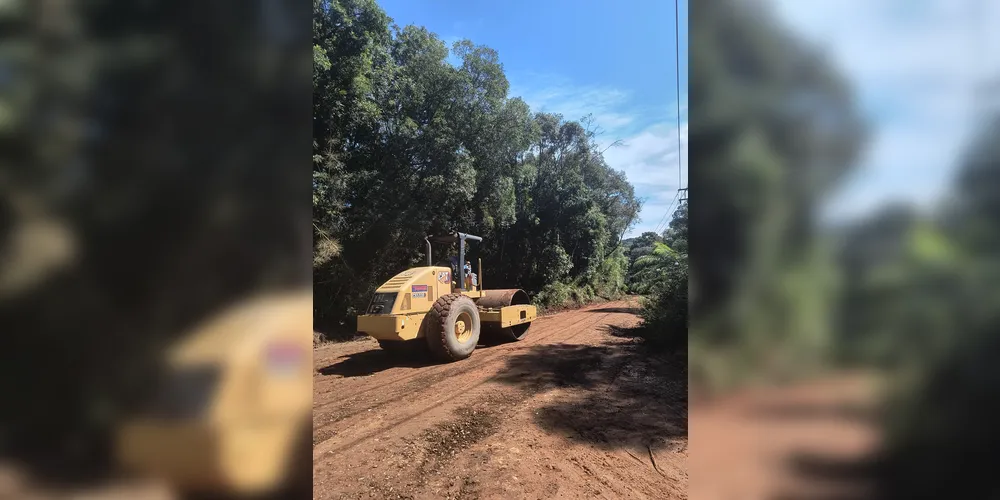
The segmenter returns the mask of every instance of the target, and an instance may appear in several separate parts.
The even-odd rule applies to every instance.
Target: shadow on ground
[[[637,327],[629,328],[624,328],[609,324],[600,327],[601,332],[614,337],[626,339],[633,339],[642,338],[643,330]]]
[[[323,375],[333,375],[343,377],[354,377],[371,375],[395,367],[401,367],[418,368],[438,364],[428,354],[417,349],[413,349],[409,352],[389,352],[379,348],[343,356],[338,362],[316,370]]]
[[[595,313],[614,313],[639,314],[641,311],[641,309],[637,307],[606,307],[600,308],[587,310],[584,312]]]
[[[867,405],[847,403],[832,405],[772,402],[755,405],[746,410],[747,417],[758,419],[778,419],[787,421],[809,419],[843,420],[875,425],[878,417],[874,409]]]
[[[968,418],[963,420],[937,420],[934,427],[924,427],[921,434],[864,457],[837,457],[815,451],[792,455],[785,460],[785,465],[800,478],[817,483],[832,484],[861,491],[850,495],[827,496],[777,495],[774,500],[798,499],[811,500],[898,500],[952,498],[997,498],[1000,491],[990,469],[982,466],[995,456],[996,438],[987,434],[994,432],[995,420],[981,427]]]
[[[662,353],[667,352],[673,352],[678,353],[683,352],[686,357],[687,345],[687,331],[675,332],[671,334],[649,330],[640,326],[639,327],[625,328],[613,325],[604,325],[601,329],[603,333],[613,337],[624,339],[632,339],[636,340],[641,339],[650,352]]]
[[[420,368],[441,363],[432,358],[423,345],[423,338],[419,340],[402,352],[390,352],[377,347],[373,349],[343,356],[337,362],[316,370],[323,375],[334,375],[342,377],[354,377],[371,375],[392,368],[402,367],[413,368]],[[476,351],[487,350],[505,344],[499,343],[483,343],[476,346]]]
[[[799,493],[784,493],[773,496],[772,500],[872,500],[879,498],[874,489],[878,484],[875,482],[879,469],[873,456],[862,460],[831,457],[816,453],[798,453],[788,458],[785,463],[799,477],[814,483],[836,486],[840,491],[807,495]]]
[[[881,497],[877,494],[878,480],[883,471],[876,456],[848,457],[832,455],[816,449],[792,453],[783,459],[783,465],[796,477],[808,484],[823,485],[824,492],[807,494],[787,491],[773,496],[772,500],[870,500]],[[769,420],[792,424],[810,421],[830,421],[875,426],[879,424],[879,415],[874,405],[850,402],[831,404],[774,401],[755,404],[745,411],[746,416],[755,419]]]
[[[664,447],[687,438],[687,390],[686,353],[668,355],[653,353],[637,342],[613,340],[603,345],[546,345],[536,346],[510,359],[500,382],[541,392],[558,388],[569,389],[554,402],[538,411],[535,420],[540,427],[550,432],[566,435],[570,439],[606,448],[645,447]]]
[[[844,457],[815,449],[792,454],[784,459],[784,465],[798,478],[811,483],[833,485],[848,492],[836,495],[812,496],[785,494],[773,496],[775,500],[797,499],[820,500],[886,500],[954,498],[997,498],[1000,490],[991,471],[981,466],[996,456],[996,413],[982,399],[969,406],[954,404],[955,393],[968,389],[956,386],[939,388],[947,396],[922,394],[923,412],[904,416],[904,424],[920,423],[920,427],[911,427],[909,433],[899,436],[887,446],[865,456]],[[895,422],[880,414],[878,407],[844,404],[840,405],[771,406],[759,408],[752,412],[755,417],[777,419],[783,421],[829,419],[879,426],[885,433],[887,422]]]

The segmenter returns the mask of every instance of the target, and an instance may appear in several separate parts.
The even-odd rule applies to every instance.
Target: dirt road
[[[687,485],[686,374],[682,357],[648,356],[635,340],[617,335],[618,329],[637,325],[636,304],[624,300],[538,318],[522,342],[478,349],[469,360],[448,364],[433,364],[420,357],[391,357],[370,340],[324,345],[315,350],[314,409],[314,498],[405,498],[410,499],[487,498],[685,498]]]
[[[710,403],[693,404],[689,410],[690,434],[695,444],[689,459],[691,479],[690,498],[700,500],[757,499],[855,499],[874,498],[870,478],[865,478],[862,468],[878,448],[880,436],[875,424],[878,378],[862,373],[846,373],[780,387],[766,387],[745,390]]]

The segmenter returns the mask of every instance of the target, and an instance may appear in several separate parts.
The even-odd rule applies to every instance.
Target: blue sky
[[[948,195],[959,157],[969,141],[983,107],[972,100],[974,86],[987,76],[998,74],[1000,40],[994,27],[1000,24],[1000,2],[989,0],[809,0],[773,0],[777,15],[796,32],[823,47],[833,62],[853,84],[858,94],[858,103],[875,130],[857,171],[827,207],[827,217],[833,221],[863,217],[887,202],[903,201],[929,209]]]
[[[605,133],[600,139],[606,144],[622,138],[625,145],[608,150],[604,156],[613,169],[624,171],[645,203],[638,223],[627,237],[667,224],[669,217],[663,220],[678,190],[678,153],[681,159],[681,185],[687,184],[687,0],[680,0],[680,74],[681,144],[678,152],[677,103],[675,60],[674,3],[668,0],[632,0],[628,2],[586,2],[563,0],[512,0],[501,2],[442,0],[379,0],[379,4],[399,26],[411,24],[424,26],[449,43],[464,38],[497,50],[511,85],[511,95],[523,97],[534,111],[560,112],[568,119],[578,119],[591,112]]]

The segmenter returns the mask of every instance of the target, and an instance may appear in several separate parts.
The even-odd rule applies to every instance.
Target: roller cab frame
[[[466,241],[482,241],[481,237],[464,233],[424,239],[427,245],[427,266],[408,269],[391,278],[377,289],[365,313],[357,317],[357,332],[376,338],[385,350],[394,350],[419,339],[425,339],[433,354],[446,361],[455,361],[469,356],[481,340],[496,343],[522,340],[537,316],[537,308],[531,304],[526,293],[520,289],[482,290],[483,278],[481,258],[478,262],[478,284],[474,284],[464,269]],[[433,265],[431,241],[459,244],[458,269]]]

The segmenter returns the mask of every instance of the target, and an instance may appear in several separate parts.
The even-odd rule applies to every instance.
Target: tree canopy
[[[470,246],[474,257],[481,257],[488,286],[525,288],[543,306],[598,297],[615,298],[624,293],[628,259],[620,239],[636,223],[641,204],[624,174],[609,167],[597,146],[598,136],[585,122],[547,113],[533,113],[522,99],[509,95],[509,84],[496,50],[464,40],[449,46],[422,26],[397,26],[372,0],[315,0],[314,5],[314,112],[313,219],[315,244],[314,279],[316,328],[325,332],[353,332],[354,318],[378,285],[401,270],[423,262],[425,235],[463,231],[483,236],[483,243]],[[461,62],[453,66],[447,61],[452,54]]]

